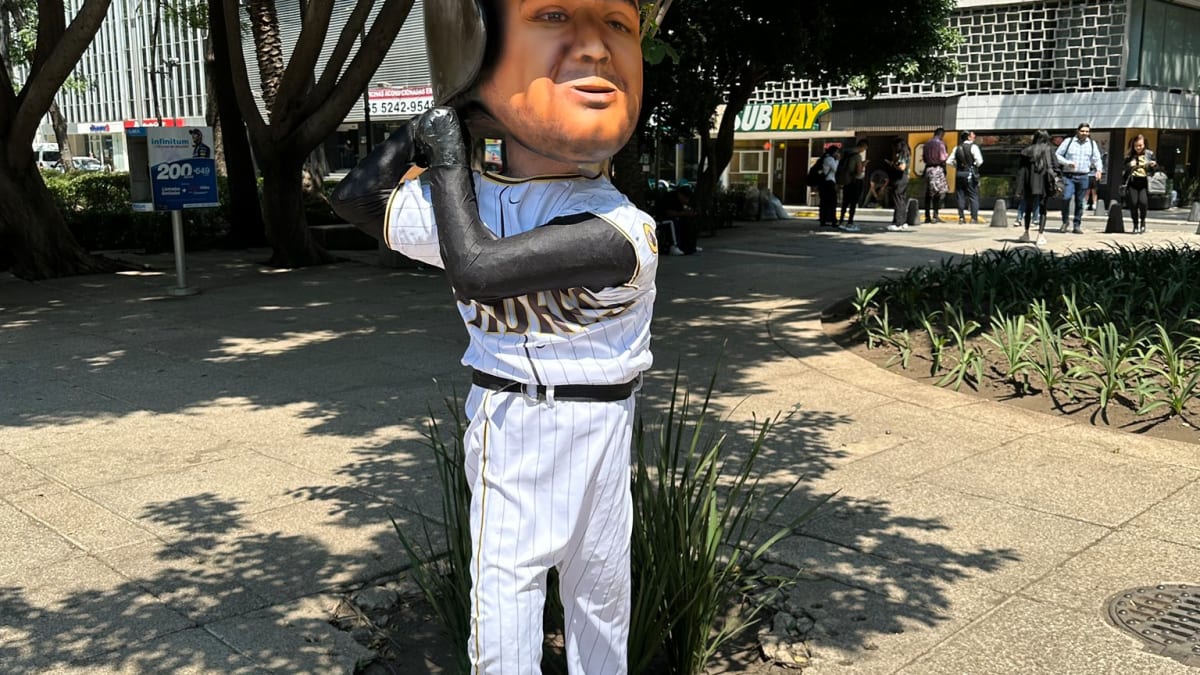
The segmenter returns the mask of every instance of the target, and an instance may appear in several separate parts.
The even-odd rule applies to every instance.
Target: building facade
[[[156,31],[152,4],[136,0],[114,0],[94,39],[74,71],[83,87],[65,87],[56,97],[68,125],[68,139],[74,154],[95,156],[116,171],[129,170],[124,129],[135,126],[204,126],[208,107],[208,89],[204,67],[208,35],[182,22],[162,17]],[[326,141],[326,155],[333,169],[350,166],[395,126],[432,104],[428,62],[425,54],[422,18],[423,0],[416,0],[404,27],[364,95],[362,104],[351,109],[336,134]],[[277,4],[286,59],[300,32],[300,3]],[[335,5],[323,53],[316,70],[321,71],[356,3],[339,1]],[[241,33],[252,92],[261,104],[261,85],[249,32]],[[56,140],[48,116],[39,130],[37,143],[52,143]],[[82,0],[68,0],[68,21],[78,9]]]
[[[1120,183],[1120,159],[1133,135],[1143,133],[1178,190],[1198,179],[1200,149],[1200,0],[961,0],[949,23],[964,36],[957,53],[959,72],[939,83],[887,83],[880,96],[868,101],[847,88],[822,88],[803,81],[769,83],[759,89],[739,119],[735,159],[725,179],[730,186],[751,183],[767,187],[787,203],[803,203],[808,195],[803,180],[808,165],[830,144],[866,137],[871,143],[867,158],[880,165],[892,138],[902,135],[914,151],[937,128],[975,131],[984,156],[983,180],[1012,178],[1020,149],[1030,141],[1033,130],[1045,129],[1058,138],[1069,137],[1080,123],[1087,122],[1108,158],[1101,198],[1116,193]],[[786,113],[792,105],[825,108],[811,125]],[[993,190],[1004,190],[1003,180],[995,180]],[[958,134],[947,133],[951,146]]]
[[[68,125],[68,138],[74,154],[94,156],[116,171],[128,170],[124,129],[133,126],[157,125],[161,119],[163,126],[203,126],[207,94],[204,73],[205,35],[179,22],[160,20],[157,32],[149,4],[134,0],[114,0],[91,45],[73,71],[83,86],[61,90],[57,99]],[[54,142],[55,138],[47,116],[39,131],[39,142]],[[79,10],[80,0],[69,0],[68,20]]]

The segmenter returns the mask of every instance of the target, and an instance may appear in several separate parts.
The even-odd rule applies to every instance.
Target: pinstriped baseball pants
[[[630,468],[634,396],[620,402],[536,402],[519,393],[499,393],[474,386],[467,399],[466,472],[471,487],[472,587],[472,627],[468,651],[475,674],[529,675],[539,673],[543,639],[542,618],[548,568],[557,566],[565,615],[567,661],[571,675],[625,675],[630,605],[630,538],[632,527]]]

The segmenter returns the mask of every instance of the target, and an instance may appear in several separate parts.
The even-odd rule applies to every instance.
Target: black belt
[[[1064,175],[1073,176],[1086,176],[1091,174],[1091,172],[1070,172],[1072,173],[1067,173]]]
[[[553,394],[555,400],[573,401],[612,402],[625,400],[634,393],[640,381],[639,377],[631,381],[619,384],[599,385],[554,385]],[[503,378],[473,369],[472,384],[497,392],[530,393],[534,386]],[[547,388],[545,385],[536,385],[536,393],[539,400],[545,400]]]

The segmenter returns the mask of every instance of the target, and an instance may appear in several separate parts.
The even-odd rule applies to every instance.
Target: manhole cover
[[[1171,658],[1191,667],[1200,667],[1200,585],[1162,584],[1132,589],[1118,594],[1108,601],[1108,618],[1115,626],[1135,636],[1144,642],[1150,652]]]

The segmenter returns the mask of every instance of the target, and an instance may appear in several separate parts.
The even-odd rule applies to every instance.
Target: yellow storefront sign
[[[828,99],[819,102],[763,104],[748,104],[735,119],[735,132],[792,131],[819,130],[818,118],[830,111],[832,106]]]

